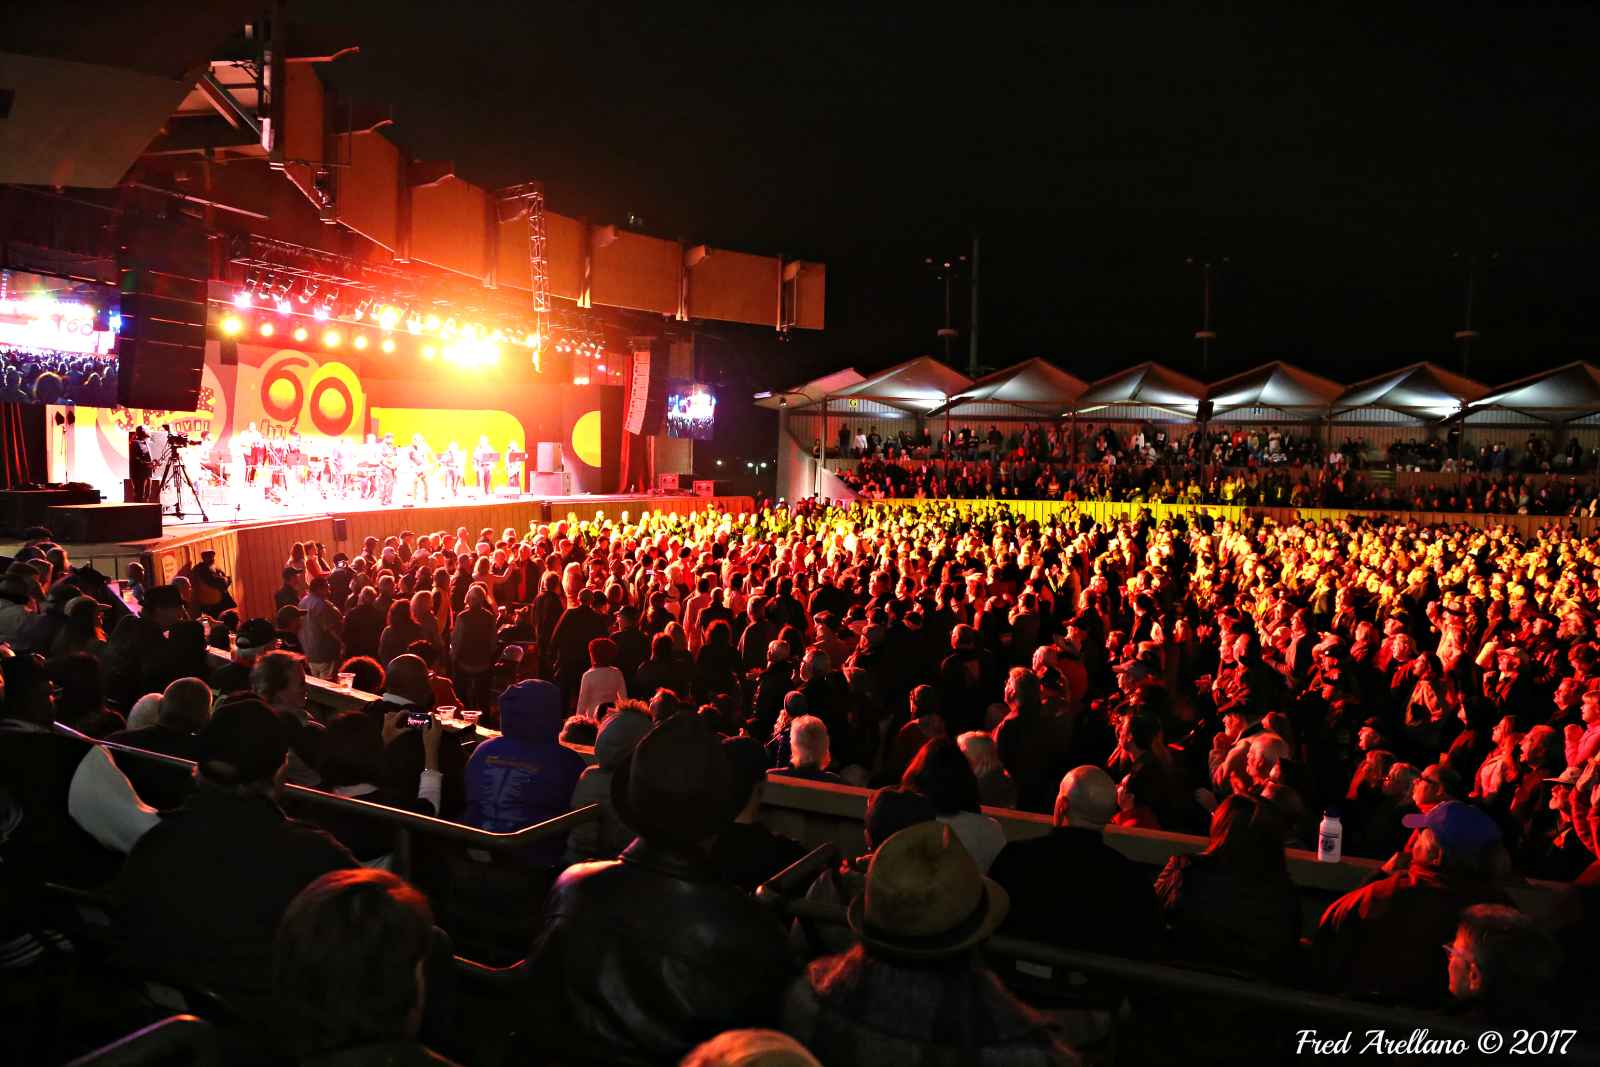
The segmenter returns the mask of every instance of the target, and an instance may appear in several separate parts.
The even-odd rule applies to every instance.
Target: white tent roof
[[[859,383],[833,391],[832,396],[874,401],[903,410],[926,413],[940,407],[972,386],[971,379],[930,356],[920,356],[869,377]]]
[[[1547,421],[1562,422],[1600,412],[1600,369],[1590,363],[1580,361],[1545,371],[1511,382],[1468,404],[1470,413],[1491,416],[1496,410],[1516,412]]]
[[[1333,404],[1335,411],[1346,412],[1356,409],[1371,408],[1401,412],[1412,416],[1442,418],[1454,415],[1469,403],[1484,396],[1489,391],[1483,384],[1445,370],[1432,363],[1418,362],[1351,385]]]
[[[985,408],[987,413],[995,405],[1005,405],[1014,408],[1017,415],[1035,418],[1059,416],[1068,411],[1073,403],[1088,387],[1084,381],[1041,358],[1035,357],[980,378],[947,405],[948,414],[959,416],[965,409]],[[944,407],[935,413],[946,413]]]
[[[1206,396],[1206,387],[1197,380],[1155,362],[1145,362],[1096,381],[1077,399],[1077,410],[1083,414],[1091,414],[1111,405],[1136,405],[1162,409],[1187,417],[1195,417],[1200,401]]]
[[[819,403],[826,396],[832,395],[845,388],[864,382],[865,378],[852,368],[848,368],[816,379],[792,390],[770,391],[755,394],[755,403],[759,407],[775,410],[783,406],[802,407]]]
[[[1240,408],[1259,407],[1301,414],[1327,409],[1344,390],[1338,383],[1282,361],[1273,361],[1215,383],[1209,387],[1207,396],[1213,403],[1216,416]]]

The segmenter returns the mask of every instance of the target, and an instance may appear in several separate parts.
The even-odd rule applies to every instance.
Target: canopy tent
[[[1340,384],[1282,361],[1273,361],[1215,383],[1208,388],[1207,395],[1213,406],[1213,418],[1225,420],[1234,419],[1269,420],[1277,414],[1299,422],[1322,416],[1344,390]]]
[[[912,414],[926,414],[940,408],[973,385],[971,379],[931,356],[920,356],[873,375],[856,384],[836,390],[831,396],[847,401],[872,401]]]
[[[772,410],[786,407],[803,408],[819,403],[826,397],[834,394],[842,389],[860,384],[866,379],[851,367],[820,377],[791,390],[769,391],[755,394],[756,406]]]
[[[1073,404],[1087,388],[1087,383],[1041,358],[1035,357],[978,379],[968,388],[931,414],[956,417],[1038,420],[1054,419],[1070,412]]]
[[[1201,401],[1206,397],[1206,388],[1201,382],[1155,362],[1145,362],[1094,382],[1078,399],[1075,409],[1079,415],[1110,419],[1160,418],[1196,419]]]
[[[1600,413],[1600,369],[1587,362],[1579,361],[1528,376],[1509,383],[1469,403],[1464,421],[1470,424],[1521,423],[1529,419],[1544,423],[1569,423]]]
[[[1351,385],[1332,404],[1333,420],[1343,422],[1379,421],[1392,422],[1397,415],[1402,421],[1429,422],[1454,416],[1489,391],[1483,384],[1446,370],[1430,362],[1418,362]]]

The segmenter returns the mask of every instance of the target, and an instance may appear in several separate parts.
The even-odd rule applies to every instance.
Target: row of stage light
[[[223,314],[218,322],[218,330],[224,338],[235,341],[256,340],[262,343],[316,345],[329,352],[350,348],[357,352],[377,351],[389,356],[397,351],[396,337],[390,333],[355,327],[332,321],[298,322],[287,316],[277,316],[269,312],[252,314],[233,311]],[[425,360],[437,360],[464,367],[491,367],[501,363],[506,339],[495,334],[479,335],[472,326],[447,336],[415,339],[416,352]]]

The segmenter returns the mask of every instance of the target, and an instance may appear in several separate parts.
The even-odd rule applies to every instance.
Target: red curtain
[[[45,475],[45,430],[44,407],[36,405],[23,405],[15,403],[0,403],[0,488],[7,488],[25,483],[44,480]]]

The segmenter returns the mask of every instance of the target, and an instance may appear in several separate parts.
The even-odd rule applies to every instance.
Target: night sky
[[[646,233],[828,263],[828,330],[777,344],[769,330],[708,323],[701,348],[704,375],[725,384],[723,412],[732,417],[749,389],[790,385],[846,364],[868,372],[938,348],[943,292],[922,259],[963,251],[974,229],[983,235],[981,360],[991,368],[1042,354],[1089,380],[1147,357],[1199,374],[1200,281],[1187,256],[1227,257],[1217,284],[1211,379],[1278,357],[1346,381],[1427,357],[1460,368],[1451,334],[1463,324],[1464,255],[1481,259],[1471,373],[1492,383],[1571,359],[1600,357],[1595,216],[1588,201],[1600,162],[1595,10],[1448,10],[1317,15],[1293,8],[1248,18],[1145,11],[1079,12],[998,4],[820,11],[819,5],[425,4],[348,0],[337,5],[289,5],[320,43],[362,46],[327,74],[335,85],[393,110],[396,137],[420,157],[452,159],[463,176],[489,186],[544,179],[554,210],[620,223],[638,215]]]

